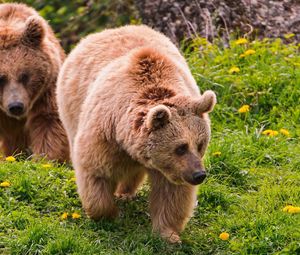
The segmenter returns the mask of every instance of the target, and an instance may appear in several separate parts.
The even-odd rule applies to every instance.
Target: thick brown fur
[[[67,138],[57,112],[57,107],[55,93],[57,76],[65,57],[64,53],[52,30],[45,20],[41,18],[35,10],[23,4],[0,4],[0,137],[2,141],[2,149],[5,155],[14,155],[29,149],[36,155],[41,155],[54,160],[67,161],[69,157],[69,151]],[[16,102],[24,104],[24,113],[15,115],[10,112],[10,105]]]
[[[202,159],[210,137],[210,124],[207,112],[211,111],[216,103],[215,94],[210,90],[201,95],[186,63],[176,47],[163,35],[145,26],[126,26],[118,29],[106,30],[83,39],[67,58],[59,75],[57,87],[57,96],[60,116],[66,129],[71,148],[71,155],[77,178],[78,191],[84,207],[90,217],[97,220],[103,217],[116,217],[118,210],[114,202],[114,195],[123,198],[132,198],[144,179],[146,172],[150,177],[151,186],[150,203],[150,210],[154,230],[158,232],[170,242],[180,242],[179,235],[192,214],[196,199],[196,184],[202,181],[195,181],[193,173],[204,173]]]

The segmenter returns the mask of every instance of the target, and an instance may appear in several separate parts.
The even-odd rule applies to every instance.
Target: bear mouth
[[[13,114],[8,111],[5,111],[7,116],[18,120],[24,119],[26,117],[26,113],[25,112],[21,114],[17,115],[19,114]]]

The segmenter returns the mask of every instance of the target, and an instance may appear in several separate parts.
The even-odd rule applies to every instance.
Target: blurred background
[[[300,40],[300,0],[242,0],[238,1],[230,0],[114,0],[77,0],[71,1],[49,0],[34,0],[14,1],[0,0],[0,2],[18,2],[25,3],[37,9],[42,16],[47,19],[62,42],[63,47],[68,51],[84,36],[90,33],[103,30],[105,28],[115,27],[127,24],[137,24],[142,23],[147,24],[166,34],[178,45],[183,39],[189,39],[199,35],[207,39],[212,42],[216,38],[220,39],[226,46],[233,31],[236,36],[246,36],[254,38],[273,37],[279,37],[284,40],[288,40],[286,34],[295,34],[293,39]]]

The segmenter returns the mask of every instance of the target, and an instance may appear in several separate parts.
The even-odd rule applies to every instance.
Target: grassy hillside
[[[283,45],[279,40],[271,41],[267,40],[250,42],[244,40],[232,41],[230,47],[225,49],[216,44],[211,46],[204,39],[198,38],[184,50],[192,71],[202,91],[209,88],[217,92],[218,104],[211,115],[212,123],[212,139],[205,160],[210,175],[206,182],[199,186],[199,203],[194,216],[182,234],[183,243],[179,245],[169,245],[151,233],[151,225],[147,207],[148,185],[139,192],[136,200],[128,202],[118,201],[122,212],[121,217],[113,221],[104,220],[96,223],[87,218],[81,208],[76,189],[73,169],[44,162],[36,163],[29,161],[10,162],[4,160],[0,164],[0,198],[0,253],[9,254],[160,254],[300,254],[300,211],[300,152],[300,106],[300,68],[299,44]],[[219,236],[223,231],[229,234],[228,240],[222,240]],[[289,205],[296,206],[292,208],[285,208]]]

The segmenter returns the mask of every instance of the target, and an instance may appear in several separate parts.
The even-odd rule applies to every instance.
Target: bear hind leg
[[[143,182],[145,175],[146,174],[144,170],[140,169],[139,170],[134,173],[134,174],[127,176],[119,182],[116,190],[114,194],[117,197],[122,200],[129,200],[133,199],[136,195],[138,189]]]

